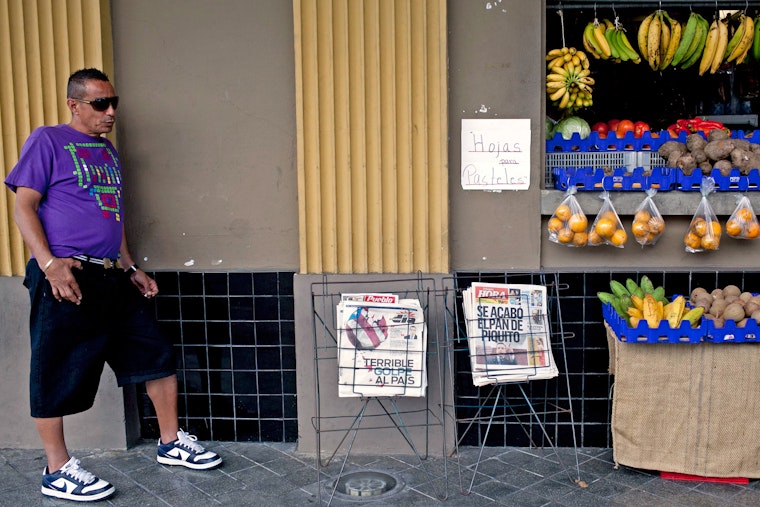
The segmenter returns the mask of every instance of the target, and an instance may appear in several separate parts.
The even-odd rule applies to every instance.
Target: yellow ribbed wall
[[[300,262],[301,273],[375,273],[448,272],[448,227],[446,0],[294,0]]]
[[[0,0],[0,156],[3,180],[16,163],[23,143],[31,131],[38,126],[69,122],[70,117],[65,102],[67,79],[73,71],[86,67],[102,68],[113,79],[112,44],[109,0]],[[0,276],[22,275],[28,254],[13,219],[13,195],[4,185],[0,195]]]

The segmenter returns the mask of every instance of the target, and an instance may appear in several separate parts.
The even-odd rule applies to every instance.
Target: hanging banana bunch
[[[596,18],[587,24],[583,31],[582,40],[585,50],[595,58],[598,59],[610,60],[617,63],[621,62],[630,61],[637,64],[641,62],[641,58],[631,44],[627,36],[623,26],[616,17],[614,23],[608,19],[604,19],[600,21]]]
[[[582,108],[589,107],[593,104],[592,95],[594,80],[590,75],[590,63],[588,57],[584,52],[573,47],[563,47],[550,50],[546,56],[548,72],[546,78],[546,90],[550,101],[560,109],[572,112]]]
[[[744,63],[757,38],[756,31],[757,30],[756,23],[751,16],[747,16],[743,11],[738,18],[738,26],[736,26],[731,37],[728,42],[723,57],[725,62],[730,63],[735,61],[738,64]]]
[[[659,9],[649,15],[642,21],[637,34],[637,42],[640,51],[652,70],[658,71],[663,70],[672,65],[682,41],[685,30],[679,21],[671,17],[665,10]],[[692,22],[691,34],[696,27],[696,17]],[[687,46],[682,51],[686,53]],[[679,55],[682,60],[684,55]]]

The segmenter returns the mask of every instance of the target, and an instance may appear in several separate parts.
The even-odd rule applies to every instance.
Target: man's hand
[[[69,258],[55,258],[45,271],[45,275],[51,286],[53,297],[59,301],[65,300],[78,305],[81,303],[82,297],[81,291],[71,269],[82,269],[81,261]]]
[[[146,298],[151,298],[158,294],[158,286],[156,282],[142,270],[138,269],[137,271],[132,273],[130,277],[131,281]]]

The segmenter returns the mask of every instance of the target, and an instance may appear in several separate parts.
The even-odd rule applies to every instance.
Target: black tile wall
[[[200,438],[222,441],[295,441],[297,437],[293,272],[261,273],[234,273],[158,272],[153,274],[160,287],[160,294],[155,300],[155,309],[159,324],[165,332],[174,338],[177,353],[180,425]],[[143,387],[141,386],[139,408],[142,437],[158,438],[158,430],[155,413]]]
[[[200,438],[224,441],[296,441],[297,433],[293,272],[259,273],[209,273],[159,272],[154,274],[161,291],[155,302],[156,315],[163,330],[175,339],[178,361],[180,424]],[[559,446],[573,446],[573,436],[580,447],[612,447],[610,427],[612,377],[608,373],[608,350],[598,291],[608,291],[610,280],[638,279],[646,273],[656,285],[664,285],[669,296],[689,293],[695,287],[715,288],[731,284],[751,288],[760,286],[760,272],[608,272],[558,273],[461,272],[454,275],[458,298],[456,334],[462,331],[461,291],[474,281],[537,284],[557,281],[558,297],[550,299],[550,318],[554,334],[552,349],[561,374],[557,379],[530,383],[524,388],[535,409],[572,406],[572,417],[564,410],[546,416],[548,436]],[[457,346],[454,353],[456,418],[472,417],[485,402],[485,389],[472,386],[467,349]],[[531,422],[504,416],[503,422],[492,427],[486,440],[489,445],[525,446],[544,438]],[[138,404],[144,438],[158,438],[155,414],[143,387]],[[508,386],[502,414],[525,410],[527,404],[515,386]],[[465,424],[459,424],[458,431],[464,445],[477,445],[485,439],[485,425],[477,425],[475,432]],[[564,332],[565,352],[562,356],[559,337]]]

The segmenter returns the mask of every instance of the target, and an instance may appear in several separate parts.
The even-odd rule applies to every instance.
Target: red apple
[[[609,130],[607,123],[603,122],[596,122],[591,128],[592,131],[597,132],[599,138],[606,138],[608,134]]]
[[[617,127],[620,121],[619,119],[612,119],[607,122],[607,123],[609,130],[609,131],[614,132],[617,130]]]
[[[642,121],[637,121],[634,125],[634,137],[638,138],[642,137],[644,132],[647,131],[651,131],[651,130],[650,126],[646,123]]]

